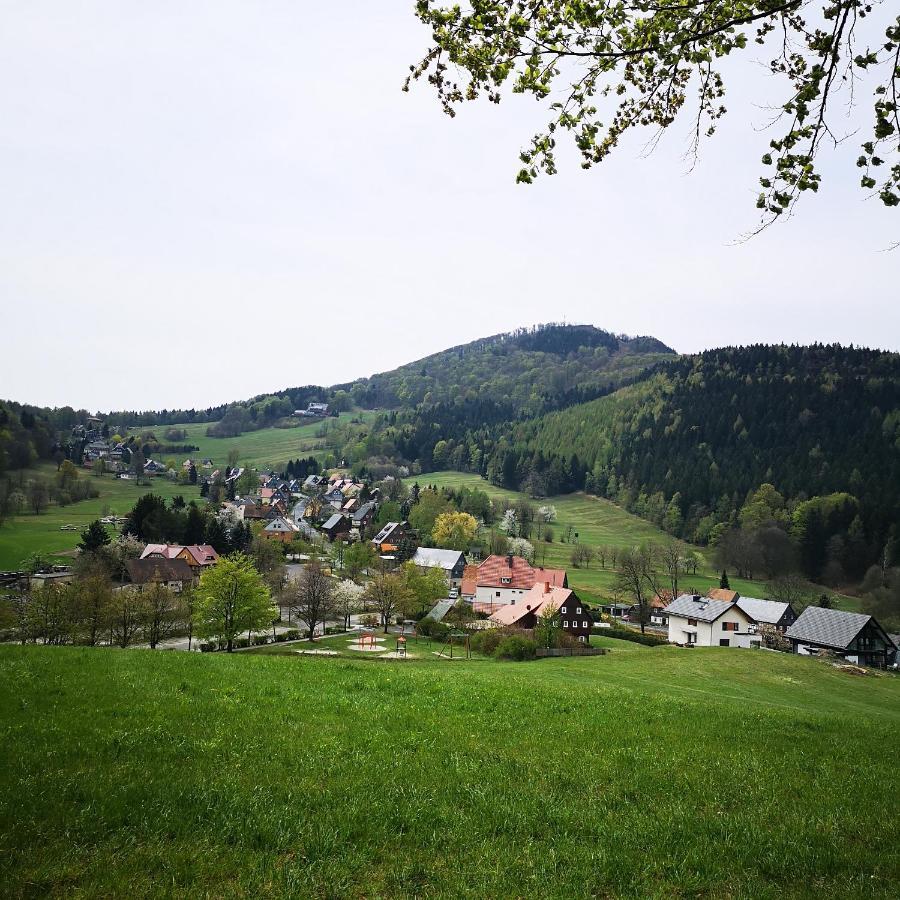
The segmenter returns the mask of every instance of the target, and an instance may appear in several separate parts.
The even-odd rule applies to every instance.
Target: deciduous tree
[[[321,624],[324,632],[325,623],[335,615],[334,588],[335,582],[324,570],[320,562],[314,559],[306,564],[297,579],[287,584],[284,594],[288,599],[291,612],[299,619],[303,621],[306,627],[308,640],[313,640],[317,626]]]
[[[271,602],[269,590],[250,559],[242,553],[220,559],[215,566],[208,567],[201,577],[195,600],[196,631],[203,636],[215,636],[226,642],[228,652],[232,652],[235,637],[242,632],[256,630],[266,627],[275,619],[277,612]]]
[[[695,96],[691,117],[694,152],[704,136],[712,135],[725,112],[725,80],[719,67],[725,57],[761,44],[768,59],[767,69],[783,87],[776,133],[761,160],[765,169],[757,202],[764,225],[791,208],[803,192],[819,190],[818,156],[823,145],[841,138],[839,118],[858,101],[854,88],[864,73],[875,85],[857,164],[862,189],[877,193],[884,205],[900,206],[900,162],[898,158],[900,71],[900,16],[877,0],[828,0],[820,5],[803,0],[754,0],[569,2],[565,0],[473,0],[463,5],[446,5],[444,0],[419,0],[415,15],[430,28],[432,44],[419,64],[412,67],[404,89],[423,76],[432,85],[445,112],[452,116],[460,103],[484,96],[498,104],[505,93],[526,93],[549,103],[550,120],[522,153],[518,182],[531,183],[540,173],[555,174],[557,139],[569,134],[586,169],[604,160],[633,128],[650,128],[658,138]]]
[[[437,515],[432,531],[432,539],[436,546],[455,550],[464,551],[468,550],[475,538],[477,530],[477,522],[473,516],[468,513],[451,511]]]

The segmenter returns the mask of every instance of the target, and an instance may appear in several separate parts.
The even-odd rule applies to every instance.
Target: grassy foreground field
[[[672,538],[655,526],[603,498],[577,493],[552,497],[540,502],[555,506],[559,518],[552,526],[555,536],[553,542],[545,545],[541,540],[533,539],[538,564],[567,569],[571,587],[583,593],[587,601],[613,598],[616,573],[608,563],[605,569],[596,561],[587,568],[575,569],[571,562],[572,544],[560,542],[570,524],[578,534],[580,542],[595,548],[602,546],[618,549],[627,548],[646,541],[664,543]],[[475,474],[447,471],[406,478],[407,483],[419,482],[420,486],[431,485],[454,488],[466,487],[482,489],[493,498],[515,501],[524,498],[525,494],[496,487]],[[696,575],[684,575],[680,580],[680,590],[695,589],[702,593],[719,585],[720,572],[712,565],[711,554],[698,547],[690,547],[701,555],[703,562]],[[730,574],[729,581],[732,588],[747,596],[766,597],[768,590],[764,581],[742,579]],[[827,591],[834,598],[836,607],[853,611],[858,609],[857,599]]]
[[[900,789],[897,766],[900,678],[853,677],[813,660],[752,651],[656,649],[601,657],[514,664],[486,662],[434,665],[315,658],[4,646],[0,650],[0,878],[4,896],[270,896],[835,897],[896,897],[900,886],[900,854],[893,800]]]

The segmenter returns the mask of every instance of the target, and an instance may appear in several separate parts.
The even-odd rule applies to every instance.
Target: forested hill
[[[613,384],[629,379],[660,360],[673,358],[674,351],[656,338],[617,336],[590,325],[547,325],[491,336],[446,350],[388,372],[342,386],[359,405],[370,407],[414,408],[421,404],[428,406],[444,403],[501,401],[523,415],[536,415],[548,408],[557,408],[597,396]]]
[[[498,430],[480,462],[486,476],[508,486],[537,485],[551,491],[576,485],[581,478],[589,491],[608,496],[686,538],[706,542],[715,526],[734,522],[749,492],[768,482],[794,504],[815,496],[848,495],[864,526],[867,541],[876,547],[900,520],[900,354],[836,346],[759,346],[708,351],[696,356],[683,356],[658,366],[646,379],[609,396]]]

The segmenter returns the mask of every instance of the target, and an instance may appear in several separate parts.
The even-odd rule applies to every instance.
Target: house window
[[[580,636],[579,637],[579,641],[584,642],[585,642],[585,637],[586,636],[582,635]]]
[[[734,622],[723,622],[722,627],[723,631],[737,632],[738,628],[738,623]]]
[[[576,610],[577,614],[581,614],[582,612],[582,608],[578,606]]]
[[[697,625],[697,620],[689,617],[688,621],[688,625],[696,627]]]
[[[590,627],[589,626],[589,624],[587,620],[586,619],[583,623],[583,627],[586,628]]]
[[[496,591],[496,597],[498,597],[498,599],[501,595],[501,593],[498,589],[498,591]]]
[[[719,646],[722,647],[726,647],[730,646],[730,639],[726,638],[724,638],[719,640]]]
[[[501,577],[501,584],[506,585],[510,584],[511,582],[511,578],[509,577]]]
[[[567,620],[563,622],[563,626],[564,628],[568,628],[569,626],[569,624]]]

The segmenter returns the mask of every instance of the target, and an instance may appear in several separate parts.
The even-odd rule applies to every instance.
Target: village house
[[[590,632],[592,620],[587,608],[570,588],[552,586],[547,580],[536,584],[520,598],[513,603],[502,606],[490,616],[490,621],[495,625],[501,627],[517,627],[530,630],[536,626],[540,617],[551,611],[557,615],[561,629],[567,634],[583,643],[589,643]]]
[[[463,597],[471,600],[476,610],[490,613],[499,606],[514,603],[540,582],[547,582],[554,587],[569,587],[565,570],[534,567],[523,558],[510,555],[505,556],[491,555],[479,564],[473,583],[471,578],[463,578]]]
[[[349,534],[351,527],[350,520],[345,516],[339,513],[334,513],[322,526],[322,532],[331,543],[342,536]]]
[[[261,532],[264,538],[285,543],[291,542],[295,537],[299,530],[297,525],[290,519],[284,516],[276,516],[268,522]]]
[[[883,668],[892,663],[896,656],[898,648],[877,621],[870,615],[816,607],[807,607],[785,633],[791,644],[792,652],[801,655],[817,655],[825,651],[830,651],[855,664]]]
[[[191,568],[183,558],[175,558],[171,559],[151,557],[139,559],[130,559],[126,561],[126,568],[130,581],[137,589],[142,590],[147,584],[160,584],[177,593],[193,582],[194,574]]]
[[[442,570],[450,588],[459,588],[461,583],[466,565],[465,553],[459,551],[433,548],[419,547],[412,558],[411,562],[424,571],[434,568],[438,568]]]
[[[314,417],[319,418],[328,416],[329,408],[328,403],[310,402],[305,410],[295,410],[293,414],[296,417]]]
[[[759,648],[763,642],[758,627],[764,624],[783,630],[796,616],[790,604],[735,595],[735,599],[715,599],[695,594],[680,595],[663,610],[668,617],[668,639],[671,643],[690,646]]]
[[[406,521],[401,522],[390,522],[386,524],[376,536],[372,539],[371,543],[375,549],[380,554],[390,554],[396,552],[400,544],[410,534],[410,524]]]
[[[218,562],[218,554],[211,545],[184,545],[148,544],[142,553],[140,559],[183,559],[191,569],[194,577],[198,577],[203,569]]]
[[[332,487],[324,494],[324,500],[336,510],[339,511],[345,501],[345,497],[340,487]]]
[[[364,530],[369,527],[377,511],[377,505],[373,500],[357,507],[352,514],[352,526],[361,535]]]

